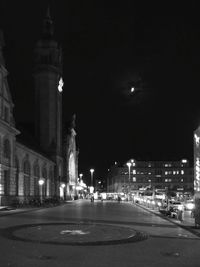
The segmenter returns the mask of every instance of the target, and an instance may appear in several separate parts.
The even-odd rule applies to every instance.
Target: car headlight
[[[186,207],[189,211],[190,210],[194,209],[195,206],[194,203],[188,203],[187,205],[186,203]]]

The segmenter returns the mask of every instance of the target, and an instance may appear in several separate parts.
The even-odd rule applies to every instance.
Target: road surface
[[[27,267],[31,266],[38,267],[46,266],[51,267],[74,267],[78,266],[83,267],[103,267],[107,266],[122,267],[137,266],[145,267],[158,266],[195,267],[200,266],[200,240],[198,236],[169,221],[130,203],[124,202],[120,203],[112,201],[96,201],[92,203],[88,200],[79,200],[72,202],[68,202],[64,205],[52,208],[40,209],[23,213],[18,213],[8,216],[0,216],[0,245],[1,251],[0,266]]]

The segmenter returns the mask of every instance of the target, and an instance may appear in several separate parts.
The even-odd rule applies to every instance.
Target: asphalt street
[[[124,202],[120,203],[109,201],[96,201],[92,203],[88,200],[77,200],[79,201],[69,202],[61,206],[51,208],[41,209],[20,213],[13,213],[9,211],[13,215],[0,217],[0,246],[1,250],[0,267],[9,266],[19,267],[28,266],[37,266],[60,267],[64,266],[73,267],[79,266],[83,267],[108,266],[122,267],[131,266],[182,266],[200,266],[200,256],[199,252],[200,242],[199,236],[170,221],[131,203]]]

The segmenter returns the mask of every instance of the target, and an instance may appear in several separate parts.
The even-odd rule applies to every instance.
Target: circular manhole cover
[[[40,224],[22,225],[14,227],[10,227],[3,230],[3,235],[8,238],[28,242],[34,242],[50,244],[63,245],[109,245],[134,242],[141,241],[147,239],[147,236],[143,233],[136,231],[129,227],[102,224],[88,223],[83,223],[79,224],[75,223],[48,223],[46,224]]]

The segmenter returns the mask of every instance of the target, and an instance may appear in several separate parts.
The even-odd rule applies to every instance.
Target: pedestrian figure
[[[183,211],[182,210],[178,210],[178,221],[179,219],[182,223],[183,221]]]
[[[191,212],[191,218],[194,218],[194,209],[192,209]]]
[[[94,196],[92,194],[91,198],[91,202],[94,202]]]
[[[118,203],[120,203],[121,199],[120,195],[119,197],[118,195]]]

